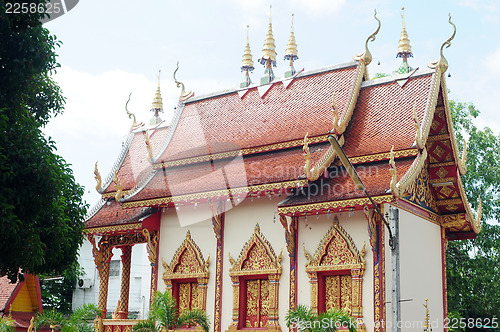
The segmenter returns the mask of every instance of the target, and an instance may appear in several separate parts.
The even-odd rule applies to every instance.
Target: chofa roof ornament
[[[132,131],[144,125],[144,123],[137,123],[136,120],[136,116],[128,110],[128,103],[130,102],[131,96],[132,93],[131,92],[125,106],[126,112],[127,113],[129,118],[133,120],[133,123],[131,127],[130,131]]]
[[[190,92],[192,91],[186,93],[184,84],[176,79],[176,74],[179,69],[179,62],[177,62],[177,67],[173,74],[173,77],[176,84],[178,88],[181,87],[181,93],[179,98],[179,102],[183,102],[190,98],[194,96],[194,92]]]
[[[446,59],[443,54],[443,51],[444,47],[449,48],[451,45],[451,40],[453,40],[455,36],[456,32],[456,28],[455,24],[451,21],[451,14],[449,14],[449,22],[453,27],[454,31],[450,38],[447,39],[442,45],[440,49],[440,59],[429,64],[428,67],[433,69],[438,67],[442,73],[446,72],[446,71],[448,67],[448,63]]]
[[[376,40],[376,36],[380,30],[381,24],[380,20],[379,20],[376,15],[377,13],[375,9],[374,13],[374,17],[377,21],[378,22],[378,26],[375,32],[368,37],[365,43],[365,50],[364,52],[353,57],[354,60],[359,61],[363,61],[366,65],[370,64],[372,60],[372,56],[368,48],[368,42]]]

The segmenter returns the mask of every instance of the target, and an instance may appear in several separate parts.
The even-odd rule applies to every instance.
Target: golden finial
[[[260,225],[257,223],[256,223],[254,231],[255,233],[260,232]]]
[[[179,69],[179,62],[177,62],[177,67],[173,75],[174,80],[178,88],[181,87],[181,93],[179,99],[180,102],[183,102],[188,99],[194,96],[194,94],[195,93],[191,92],[186,93],[184,84],[176,79],[176,73]]]
[[[244,70],[245,74],[245,81],[241,83],[240,87],[245,88],[243,87],[248,87],[251,83],[251,81],[249,76],[249,72],[252,72],[254,69],[252,56],[249,43],[249,25],[247,25],[247,41],[243,57],[241,69],[242,73]]]
[[[375,32],[370,35],[367,39],[365,43],[365,51],[357,56],[353,57],[354,60],[359,61],[363,61],[365,65],[366,65],[370,64],[372,60],[372,56],[368,48],[368,42],[372,41],[372,42],[376,39],[376,35],[377,35],[381,27],[381,23],[379,19],[378,19],[376,15],[377,13],[375,9],[374,13],[374,17],[378,23],[378,26]]]
[[[151,119],[150,124],[152,125],[160,123],[162,121],[160,117],[159,116],[159,112],[163,112],[163,106],[160,88],[160,78],[161,70],[159,70],[158,77],[158,83],[157,88],[153,102],[151,111],[155,112],[154,113],[154,117]]]
[[[98,193],[101,188],[102,185],[101,176],[98,170],[98,163],[96,160],[94,174],[95,175],[95,179],[97,182],[96,187],[95,187]]]
[[[290,61],[289,66],[290,64],[290,76],[295,74],[296,72],[293,65],[293,62],[298,59],[298,55],[297,46],[295,39],[294,32],[294,27],[293,22],[294,14],[292,14],[291,34],[288,42],[284,57],[285,60],[289,60]]]
[[[270,6],[268,32],[265,40],[261,58],[260,57],[259,61],[262,65],[266,65],[266,68],[271,68],[271,65],[276,67],[276,56],[277,54],[275,50],[275,41],[273,35],[272,29],[272,25],[271,10],[272,6]]]
[[[404,7],[402,7],[401,18],[402,16],[402,29],[398,47],[398,57],[403,57],[404,55],[408,56],[412,56],[410,41],[405,27],[404,12]]]
[[[441,71],[441,73],[447,72],[446,71],[448,67],[448,63],[446,59],[443,54],[443,51],[444,47],[449,48],[451,45],[451,40],[453,40],[455,36],[456,32],[456,28],[455,24],[451,21],[451,14],[449,14],[449,22],[453,27],[454,31],[450,38],[447,39],[442,45],[440,49],[440,58],[438,61],[432,62],[429,65],[430,68],[434,68],[438,67]]]
[[[397,72],[401,74],[409,73],[412,69],[407,62],[407,58],[413,56],[411,49],[410,41],[405,27],[404,12],[404,7],[402,7],[401,18],[402,16],[402,26],[401,35],[398,46],[398,52],[396,56],[403,59],[403,62]]]

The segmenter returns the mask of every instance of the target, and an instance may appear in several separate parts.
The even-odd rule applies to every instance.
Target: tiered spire
[[[403,6],[401,15],[402,19],[402,27],[401,36],[399,41],[397,57],[402,58],[403,62],[397,71],[401,74],[409,73],[413,69],[408,65],[407,58],[409,57],[413,57],[411,50],[410,39],[409,41],[408,35],[406,31],[404,17],[404,8]]]
[[[295,75],[296,71],[293,65],[293,62],[298,59],[298,55],[297,46],[295,39],[294,32],[293,20],[294,14],[292,14],[291,34],[290,35],[289,42],[288,42],[284,57],[285,60],[290,60],[290,70],[285,73],[285,77],[289,77]]]
[[[252,72],[254,69],[252,56],[249,43],[249,25],[247,25],[247,41],[242,61],[241,71],[245,73],[245,77],[244,81],[240,84],[240,87],[243,88],[247,87],[251,84],[251,80],[249,76],[249,72]]]
[[[154,112],[154,115],[150,122],[151,125],[155,125],[161,122],[162,121],[160,117],[159,116],[159,112],[163,112],[163,106],[160,88],[160,76],[161,70],[159,70],[158,79],[158,84],[154,99],[152,105],[152,109],[150,110]]]
[[[261,84],[266,84],[272,82],[275,76],[272,70],[272,66],[276,67],[276,58],[277,54],[275,48],[275,41],[273,35],[272,29],[271,8],[272,8],[270,5],[269,23],[268,32],[265,40],[261,58],[257,61],[263,65],[265,65],[265,70],[264,77],[261,78]]]

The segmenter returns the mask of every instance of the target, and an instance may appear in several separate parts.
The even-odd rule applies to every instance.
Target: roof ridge
[[[251,84],[247,87],[243,88],[232,88],[202,95],[193,97],[187,100],[182,104],[189,104],[203,100],[235,93],[242,90],[246,90],[269,84],[276,84],[290,79],[290,77],[280,77],[267,84],[256,84],[258,83]],[[345,63],[324,67],[307,71],[303,71],[295,76],[295,79],[299,79],[318,74],[325,73],[350,67],[356,66],[358,63],[358,61],[351,61]]]

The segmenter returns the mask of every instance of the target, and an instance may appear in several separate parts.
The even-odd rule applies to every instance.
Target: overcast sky
[[[272,21],[278,59],[275,75],[280,76],[287,70],[287,62],[282,60],[290,32],[291,16],[294,12],[294,29],[299,55],[294,67],[307,71],[350,61],[352,56],[363,51],[366,38],[377,28],[372,13],[376,8],[383,27],[370,47],[374,60],[369,67],[370,74],[391,72],[399,67],[401,60],[395,58],[401,30],[401,7],[405,6],[405,22],[414,55],[409,61],[411,66],[423,68],[432,60],[438,59],[440,46],[454,31],[448,21],[448,12],[458,28],[451,47],[443,51],[449,63],[447,82],[451,99],[473,103],[482,111],[476,125],[491,127],[498,135],[500,126],[497,108],[498,98],[495,92],[500,71],[500,4],[494,0],[398,1],[291,0],[284,1],[244,0],[184,0],[106,1],[84,0],[66,14],[44,25],[64,43],[57,51],[61,65],[55,77],[67,99],[66,112],[52,120],[45,131],[57,142],[58,153],[73,165],[76,180],[86,187],[85,200],[93,206],[99,199],[93,177],[94,162],[98,160],[103,179],[108,175],[121,149],[121,144],[132,125],[123,108],[131,91],[129,110],[136,115],[139,121],[148,122],[152,116],[150,110],[156,88],[158,72],[161,68],[161,89],[164,106],[163,119],[170,120],[180,92],[175,86],[172,76],[178,60],[181,65],[176,77],[198,95],[236,87],[242,79],[240,68],[246,40],[246,26],[250,24],[250,43],[255,69],[251,77],[255,83],[263,74],[265,68],[256,62],[261,53],[269,21],[269,5],[272,4]]]

